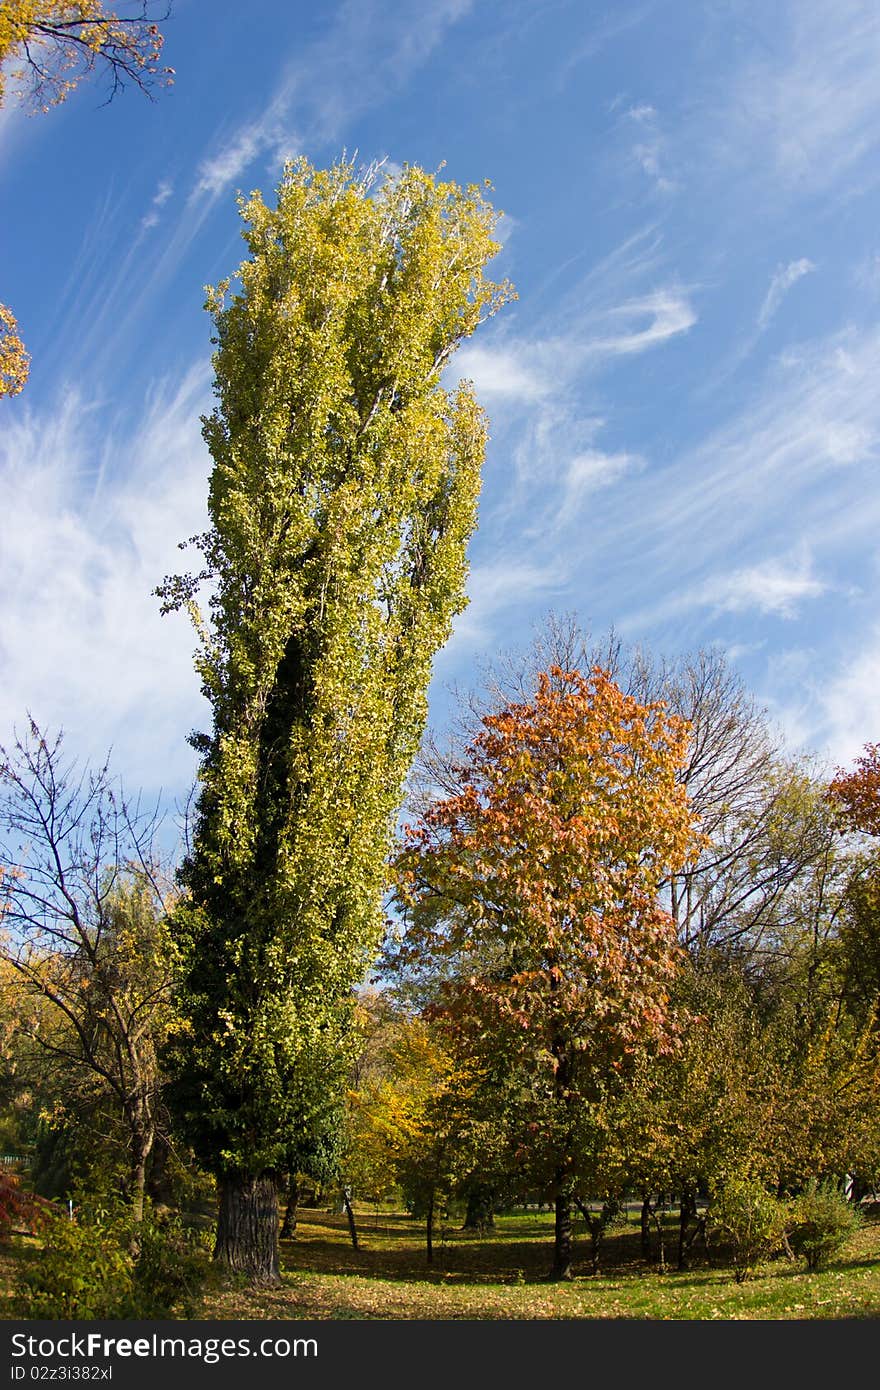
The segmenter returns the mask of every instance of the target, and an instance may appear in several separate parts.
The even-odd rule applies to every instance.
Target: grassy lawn
[[[588,1318],[705,1319],[880,1318],[880,1223],[872,1221],[854,1237],[839,1259],[825,1270],[810,1274],[782,1258],[768,1263],[744,1284],[736,1284],[729,1270],[701,1266],[689,1271],[660,1274],[641,1261],[639,1235],[633,1221],[604,1240],[601,1274],[589,1275],[589,1243],[585,1238],[577,1244],[581,1260],[572,1283],[560,1285],[544,1282],[551,1256],[552,1218],[547,1212],[498,1217],[493,1234],[479,1238],[451,1226],[441,1231],[430,1272],[425,1263],[423,1225],[403,1216],[363,1214],[360,1218],[361,1251],[351,1249],[343,1217],[312,1210],[302,1214],[296,1241],[282,1242],[284,1288],[266,1293],[220,1288],[206,1295],[203,1316],[210,1318],[328,1319],[333,1318],[501,1319]]]
[[[765,1264],[744,1284],[736,1284],[729,1269],[711,1267],[703,1256],[690,1271],[660,1273],[642,1260],[636,1218],[604,1238],[600,1275],[590,1275],[589,1240],[579,1238],[575,1278],[565,1285],[545,1282],[551,1256],[552,1220],[550,1213],[521,1213],[497,1218],[494,1232],[480,1237],[450,1225],[438,1228],[433,1267],[426,1267],[423,1224],[401,1214],[359,1214],[360,1251],[351,1248],[344,1217],[317,1210],[302,1211],[296,1240],[282,1242],[283,1288],[257,1292],[223,1283],[217,1275],[210,1275],[199,1316],[205,1319],[616,1319],[827,1319],[880,1317],[880,1219],[869,1220],[830,1267],[814,1274],[781,1258]],[[35,1256],[37,1241],[20,1235],[0,1244],[0,1290],[10,1293],[17,1266]],[[670,1222],[668,1254],[675,1256],[674,1225]]]

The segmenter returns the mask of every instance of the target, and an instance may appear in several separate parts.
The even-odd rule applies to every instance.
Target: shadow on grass
[[[433,1264],[427,1263],[423,1222],[407,1216],[362,1217],[358,1223],[360,1247],[356,1252],[347,1241],[345,1218],[329,1212],[301,1212],[297,1239],[281,1241],[282,1268],[289,1273],[353,1275],[376,1280],[453,1284],[545,1284],[553,1256],[553,1229],[550,1217],[499,1219],[495,1229],[481,1233],[464,1231],[450,1225],[441,1226],[435,1234]],[[657,1266],[643,1259],[639,1230],[619,1230],[603,1243],[599,1277],[651,1274]],[[590,1242],[582,1236],[575,1241],[575,1276],[593,1276]]]

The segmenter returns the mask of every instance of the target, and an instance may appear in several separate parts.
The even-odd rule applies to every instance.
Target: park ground
[[[494,1231],[480,1235],[464,1232],[456,1221],[438,1227],[432,1267],[426,1265],[423,1224],[405,1214],[363,1210],[358,1215],[360,1250],[351,1248],[344,1216],[324,1210],[301,1210],[296,1239],[282,1241],[283,1287],[259,1292],[209,1277],[197,1317],[210,1320],[403,1319],[847,1319],[880,1317],[880,1216],[873,1214],[828,1268],[812,1273],[781,1256],[760,1266],[748,1280],[736,1284],[730,1268],[708,1263],[705,1253],[697,1252],[694,1269],[662,1271],[642,1259],[636,1213],[603,1239],[600,1273],[591,1274],[587,1236],[578,1240],[574,1280],[560,1285],[545,1281],[551,1255],[552,1215],[544,1210],[497,1216]],[[0,1248],[0,1281],[8,1295],[19,1263],[35,1257],[34,1239],[12,1235]],[[675,1258],[675,1229],[670,1218],[667,1258]]]

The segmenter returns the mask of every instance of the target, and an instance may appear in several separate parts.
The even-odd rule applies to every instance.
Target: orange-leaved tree
[[[431,803],[414,826],[407,826],[397,862],[397,899],[404,921],[398,955],[401,964],[436,962],[445,975],[440,1006],[459,1033],[484,1050],[486,1040],[522,1071],[533,1099],[532,1146],[544,1151],[546,1182],[556,1207],[553,1276],[566,1279],[571,1273],[571,1219],[578,1175],[578,1149],[592,1110],[646,1048],[669,1049],[675,1033],[667,992],[678,960],[674,923],[659,901],[663,881],[683,866],[698,842],[686,794],[676,778],[686,756],[687,726],[658,703],[643,704],[624,694],[599,666],[587,676],[553,667],[539,676],[535,697],[488,716],[457,770],[459,790]]]
[[[863,754],[856,759],[855,770],[847,772],[839,768],[829,787],[829,798],[838,811],[845,828],[880,837],[880,744],[866,744]]]

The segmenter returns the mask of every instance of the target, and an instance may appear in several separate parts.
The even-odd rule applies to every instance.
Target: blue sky
[[[83,757],[107,751],[129,786],[182,797],[195,771],[185,733],[209,721],[191,664],[192,634],[181,615],[161,619],[151,589],[184,561],[175,543],[203,528],[208,459],[198,420],[211,406],[210,328],[201,287],[235,269],[243,253],[234,193],[259,188],[270,198],[287,155],[329,163],[343,152],[437,168],[461,183],[489,178],[505,217],[497,273],[514,279],[520,297],[457,355],[456,374],[472,376],[492,422],[478,532],[471,546],[470,605],[436,664],[431,719],[443,725],[450,683],[469,684],[481,659],[527,643],[546,610],[576,611],[586,626],[669,655],[716,643],[786,732],[789,743],[840,763],[880,736],[880,617],[877,610],[880,519],[880,11],[872,0],[692,0],[335,0],[323,4],[174,0],[163,55],[178,77],[152,104],[130,89],[107,106],[93,84],[45,116],[0,111],[0,298],[14,307],[34,361],[24,394],[0,403],[0,742],[28,710]]]

